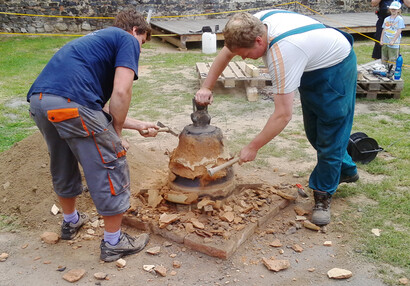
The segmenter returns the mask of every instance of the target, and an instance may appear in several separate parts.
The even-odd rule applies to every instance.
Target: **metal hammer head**
[[[165,131],[165,132],[169,133],[177,137],[178,137],[178,134],[173,131],[168,127],[164,125],[164,124],[159,121],[158,120],[157,125],[162,128],[166,128],[169,130]]]

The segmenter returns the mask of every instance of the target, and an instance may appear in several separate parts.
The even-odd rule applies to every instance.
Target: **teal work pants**
[[[317,152],[317,164],[310,176],[309,185],[310,189],[326,192],[332,195],[338,187],[340,176],[351,176],[357,174],[357,169],[355,164],[347,151],[348,144],[353,122],[355,101],[356,97],[357,70],[356,56],[352,48],[351,54],[340,63],[332,67],[304,73],[301,80],[301,85],[299,88],[301,100],[305,130],[308,140]]]

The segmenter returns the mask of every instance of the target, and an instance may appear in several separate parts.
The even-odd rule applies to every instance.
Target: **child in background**
[[[401,38],[401,33],[403,28],[405,28],[404,21],[400,14],[401,14],[401,3],[397,1],[393,1],[389,7],[391,15],[384,20],[383,26],[383,30],[381,35],[380,44],[382,47],[382,54],[381,59],[382,63],[386,66],[387,70],[392,67],[392,63],[395,63],[398,57],[399,53],[399,46]]]

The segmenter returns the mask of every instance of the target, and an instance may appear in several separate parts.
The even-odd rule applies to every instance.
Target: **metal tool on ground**
[[[239,161],[239,157],[236,157],[218,166],[211,168],[207,168],[207,171],[210,176],[213,176],[215,173],[224,169],[231,166]]]
[[[166,132],[171,134],[177,137],[178,137],[178,134],[171,130],[171,129],[160,122],[158,120],[157,124],[160,128],[156,131],[159,132]],[[148,132],[148,130],[144,130],[143,129],[142,134],[147,134]]]
[[[298,194],[303,197],[306,198],[308,197],[308,195],[305,191],[302,185],[300,184],[296,184],[296,186],[298,190]]]

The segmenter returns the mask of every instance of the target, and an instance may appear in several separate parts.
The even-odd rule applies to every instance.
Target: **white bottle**
[[[209,54],[216,53],[216,48],[217,44],[216,35],[215,33],[208,32],[204,32],[202,35],[202,52],[206,54]]]

